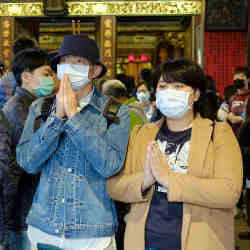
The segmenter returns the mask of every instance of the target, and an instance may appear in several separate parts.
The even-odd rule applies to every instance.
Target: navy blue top
[[[183,213],[183,203],[177,202],[168,202],[168,192],[166,188],[157,183],[156,186],[151,203],[149,212],[146,223],[145,232],[145,241],[146,247],[156,248],[158,250],[181,250],[181,236]],[[179,132],[170,131],[164,123],[156,137],[161,149],[165,151],[168,156],[169,163],[171,171],[185,174],[187,171],[187,163],[189,150],[189,146],[191,134],[191,129]]]

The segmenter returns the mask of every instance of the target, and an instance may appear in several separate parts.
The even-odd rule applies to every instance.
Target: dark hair
[[[202,117],[211,119],[212,121],[217,120],[217,113],[220,107],[221,103],[221,99],[218,95],[216,91],[211,90],[207,90],[207,92],[202,97],[202,99],[200,103],[200,111],[199,111]]]
[[[134,79],[132,76],[127,76],[124,74],[117,74],[116,77],[116,79],[120,80],[123,84],[124,83],[127,89],[128,95],[131,96],[133,95],[133,91],[135,86]]]
[[[4,74],[6,70],[6,67],[3,62],[0,61],[0,76]]]
[[[57,64],[53,62],[54,57],[58,55],[58,51],[56,50],[57,51],[52,51],[48,53],[48,63],[52,69],[56,74],[57,71]]]
[[[248,78],[250,77],[250,73],[248,68],[246,67],[237,67],[234,72],[234,75],[242,73],[245,75],[246,75],[247,79]]]
[[[162,66],[160,63],[160,65],[156,67],[156,68],[152,73],[152,85],[154,89],[155,90],[156,90],[158,83],[159,80],[161,76],[162,72]]]
[[[207,117],[205,116],[207,115],[200,112],[204,109],[201,109],[202,102],[206,94],[207,86],[207,81],[202,69],[196,63],[191,61],[187,59],[180,58],[180,59],[169,60],[165,63],[162,66],[162,76],[165,82],[171,83],[176,82],[180,82],[185,84],[191,87],[196,90],[200,90],[200,97],[198,101],[194,103],[194,114],[196,115],[198,111],[200,113],[202,117]]]
[[[208,89],[216,92],[216,84],[212,77],[209,75],[204,76],[206,77],[207,81],[207,87]]]
[[[13,51],[14,55],[15,55],[21,51],[25,49],[32,48],[36,47],[36,43],[34,42],[35,41],[29,38],[23,37],[22,38],[18,38],[18,39],[14,41],[13,46]]]
[[[152,73],[150,69],[149,69],[143,68],[145,69],[142,69],[140,73],[142,80],[143,81],[146,83],[148,89],[150,90],[152,87]]]
[[[234,95],[237,93],[237,89],[236,86],[232,85],[225,87],[224,90],[224,100],[228,105],[229,103],[229,99]]]
[[[143,81],[139,83],[136,85],[136,91],[137,91],[139,87],[143,86],[143,85],[147,87],[148,91],[149,89],[146,82]]]
[[[17,82],[17,85],[20,86],[22,85],[21,74],[24,72],[31,72],[35,70],[35,69],[44,65],[47,64],[48,56],[48,54],[44,51],[38,48],[31,48],[33,49],[28,49],[20,51],[14,58],[11,64],[11,69],[14,75]]]

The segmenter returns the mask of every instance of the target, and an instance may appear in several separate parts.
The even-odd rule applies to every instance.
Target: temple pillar
[[[14,37],[14,32],[15,18],[13,17],[1,17],[0,20],[0,44],[1,58],[4,63],[8,69],[10,69],[10,65],[12,58],[12,45]]]
[[[101,50],[101,59],[107,68],[106,79],[111,79],[115,77],[116,63],[116,17],[114,16],[103,16],[99,19],[101,19],[100,24],[100,36],[101,46],[100,44]]]

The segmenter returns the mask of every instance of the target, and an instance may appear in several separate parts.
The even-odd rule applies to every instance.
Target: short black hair
[[[234,75],[242,73],[248,78],[250,77],[250,73],[248,68],[246,67],[237,67],[234,72]]]
[[[35,41],[29,38],[23,37],[22,38],[18,38],[18,39],[14,41],[13,46],[13,51],[14,55],[15,55],[21,51],[25,49],[32,48],[36,47],[36,45]]]
[[[11,69],[14,75],[17,82],[17,85],[20,86],[22,85],[21,74],[26,71],[28,72],[32,72],[33,71],[37,68],[46,64],[47,64],[48,58],[48,53],[43,50],[39,48],[33,48],[31,49],[26,49],[19,52],[14,58],[11,64]]]
[[[137,92],[138,88],[142,86],[142,85],[146,86],[147,90],[149,90],[149,87],[146,82],[143,81],[139,82],[136,86],[136,90]]]
[[[229,100],[233,95],[237,94],[237,87],[234,85],[230,85],[224,88],[224,99],[227,104],[229,104]]]
[[[177,59],[169,60],[163,64],[162,65],[162,76],[164,81],[168,83],[180,82],[185,84],[191,87],[196,90],[198,89],[200,92],[200,96],[199,101],[195,102],[194,105],[194,113],[200,112],[201,108],[201,103],[203,98],[206,94],[207,92],[206,91],[208,87],[207,80],[202,69],[201,69],[199,65],[194,62],[184,58],[181,58]]]

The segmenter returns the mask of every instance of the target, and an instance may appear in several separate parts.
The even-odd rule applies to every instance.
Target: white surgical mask
[[[156,106],[161,112],[161,113],[167,117],[177,119],[183,117],[188,110],[192,108],[189,104],[189,99],[190,93],[188,92],[183,91],[179,90],[165,89],[167,90],[158,91],[156,94]]]
[[[65,73],[68,75],[72,85],[72,89],[74,90],[78,90],[85,86],[89,81],[88,75],[89,69],[89,65],[68,64],[58,64],[57,67],[57,75],[59,80],[62,80],[63,74]]]
[[[147,92],[138,92],[136,95],[136,96],[139,101],[139,102],[143,103],[141,102],[145,102],[149,101],[150,95],[149,91],[145,91]]]

